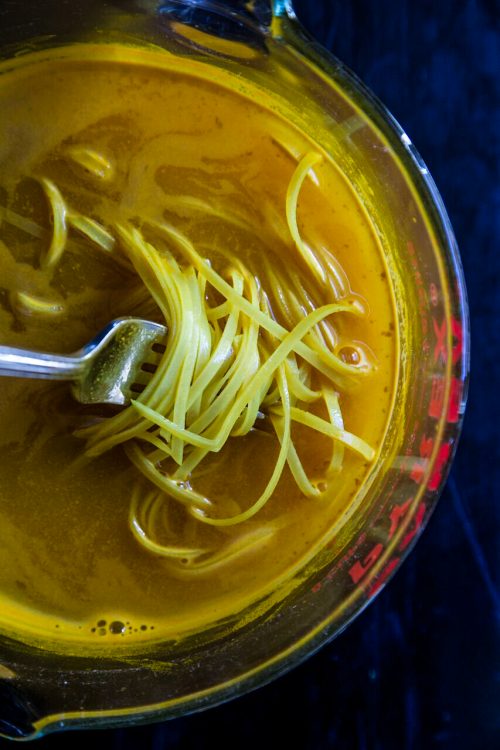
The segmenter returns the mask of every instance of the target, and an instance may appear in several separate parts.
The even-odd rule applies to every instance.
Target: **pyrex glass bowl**
[[[288,670],[342,630],[365,607],[396,570],[421,533],[436,502],[452,460],[465,405],[469,346],[466,296],[458,252],[446,212],[430,175],[404,132],[372,94],[340,62],[320,49],[297,23],[290,2],[154,1],[40,0],[34,4],[18,1],[0,7],[0,58],[89,39],[103,43],[154,44],[220,68],[274,94],[277,109],[312,134],[319,117],[328,123],[331,142],[323,142],[361,196],[376,227],[382,206],[371,204],[364,186],[372,185],[372,195],[383,196],[384,223],[379,236],[395,284],[401,331],[401,369],[393,422],[383,457],[366,494],[334,538],[287,586],[287,593],[276,591],[239,621],[221,622],[202,635],[176,643],[157,643],[128,655],[120,648],[113,656],[81,658],[49,644],[43,649],[20,643],[6,633],[0,636],[0,734],[24,739],[63,728],[123,725],[160,720],[211,706],[246,692]]]

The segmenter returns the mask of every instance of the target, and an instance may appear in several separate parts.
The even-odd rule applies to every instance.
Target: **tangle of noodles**
[[[301,236],[296,215],[302,183],[323,157],[311,151],[300,159],[288,187],[285,210],[288,229],[305,272],[281,268],[266,258],[260,275],[256,275],[227,247],[217,249],[222,261],[217,267],[193,245],[187,236],[167,223],[142,220],[105,227],[97,220],[72,210],[53,181],[43,178],[40,182],[50,204],[53,228],[49,249],[40,261],[43,268],[55,269],[65,251],[71,229],[138,275],[144,288],[137,303],[150,296],[169,332],[166,348],[143,390],[125,411],[78,430],[78,436],[86,440],[86,454],[93,458],[120,444],[142,477],[133,490],[129,523],[136,541],[150,552],[183,567],[186,573],[212,569],[256,546],[274,532],[269,526],[251,530],[234,540],[213,549],[157,542],[154,538],[161,507],[174,501],[196,522],[221,529],[249,521],[271,500],[286,465],[303,495],[321,499],[331,476],[341,473],[345,448],[369,462],[376,456],[373,448],[345,428],[339,401],[339,390],[355,390],[356,381],[370,370],[370,363],[358,345],[355,365],[339,357],[335,315],[363,315],[363,308],[352,293],[347,279],[329,251],[323,245],[314,250]],[[277,460],[264,488],[249,506],[221,517],[216,497],[206,497],[192,486],[194,472],[211,455],[224,451],[229,441],[243,437],[258,426],[277,441]],[[330,439],[331,456],[323,476],[308,477],[294,441],[292,425],[297,423]],[[91,149],[73,148],[68,154],[75,164],[101,180],[113,173],[113,165]],[[54,313],[58,308],[26,293],[17,293],[18,303],[33,312]],[[179,195],[178,205],[204,211],[206,206],[197,199]],[[29,232],[32,227],[15,216],[5,216]],[[330,302],[316,304],[326,287],[330,292]],[[286,325],[278,323],[275,308]]]

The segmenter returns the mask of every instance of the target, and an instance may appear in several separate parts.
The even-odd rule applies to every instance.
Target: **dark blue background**
[[[389,586],[348,631],[288,675],[248,696],[207,712],[155,726],[49,737],[38,742],[38,748],[90,747],[99,742],[110,749],[180,750],[289,747],[304,750],[495,750],[500,748],[500,557],[499,446],[499,264],[499,142],[500,4],[489,0],[295,0],[296,12],[315,37],[347,64],[374,90],[410,135],[430,169],[447,206],[461,250],[470,300],[473,339],[471,390],[463,434],[452,476],[422,539]]]

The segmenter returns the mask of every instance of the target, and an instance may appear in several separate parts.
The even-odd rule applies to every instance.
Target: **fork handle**
[[[0,346],[0,376],[6,376],[58,380],[64,381],[78,379],[82,372],[83,363],[81,357],[73,355],[66,356],[44,353],[4,346]]]

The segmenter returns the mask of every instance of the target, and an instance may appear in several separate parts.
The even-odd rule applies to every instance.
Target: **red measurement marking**
[[[412,523],[412,526],[402,540],[400,544],[399,549],[402,551],[406,549],[412,540],[418,533],[422,526],[425,515],[426,507],[424,503],[420,503]]]
[[[389,516],[390,521],[389,540],[393,537],[396,531],[399,526],[402,519],[404,518],[410,507],[413,499],[409,498],[404,504],[394,506]]]
[[[436,337],[436,342],[434,350],[434,354],[433,359],[436,364],[440,358],[444,364],[447,360],[447,354],[446,337],[447,333],[446,320],[444,320],[440,326],[436,319],[433,319],[433,326]]]
[[[419,456],[423,459],[427,459],[431,457],[434,445],[434,438],[428,438],[424,436],[421,441],[419,449]],[[420,464],[416,464],[412,470],[410,476],[412,480],[419,484],[422,482],[425,474],[425,461]]]
[[[440,324],[433,318],[433,326],[436,337],[436,342],[434,350],[434,363],[441,359],[443,363],[446,363],[448,357],[447,346],[447,332],[446,319]],[[463,351],[463,328],[460,320],[452,318],[451,323],[451,331],[453,339],[452,346],[452,361],[455,366],[460,361]]]
[[[373,565],[380,556],[383,551],[384,547],[382,543],[377,543],[366,556],[363,561],[358,561],[349,569],[349,574],[353,582],[356,584],[360,581]]]
[[[431,303],[434,307],[438,305],[439,299],[439,293],[436,284],[432,281],[429,288],[429,294],[431,302]]]
[[[436,459],[436,463],[428,484],[428,488],[435,491],[440,485],[444,470],[445,465],[450,457],[452,449],[452,443],[444,443],[440,448]]]
[[[410,474],[411,479],[417,484],[421,484],[423,480],[425,472],[425,468],[423,463],[416,463],[413,468]]]
[[[460,416],[460,407],[463,390],[463,382],[457,378],[453,378],[451,384],[449,406],[447,418],[448,422],[453,423],[458,423]]]
[[[463,328],[461,322],[453,317],[451,325],[452,333],[454,341],[453,340],[452,355],[452,361],[455,366],[458,363],[462,356],[463,348]]]
[[[445,392],[445,380],[443,376],[439,375],[435,375],[432,379],[431,392],[431,398],[428,413],[429,416],[435,419],[439,419],[443,411]]]
[[[404,551],[419,532],[422,526],[425,517],[426,507],[423,501],[418,507],[411,528],[404,537],[399,546],[399,551]],[[395,557],[388,562],[367,592],[367,596],[370,598],[376,594],[399,564],[401,559],[400,557]],[[393,517],[397,515],[397,524],[407,511],[412,503],[412,498],[400,506],[396,506],[391,513],[391,522]],[[392,524],[390,530],[394,533]],[[398,514],[395,514],[396,509],[398,510]]]
[[[370,598],[374,596],[380,589],[384,584],[391,574],[397,567],[400,561],[399,557],[392,559],[386,566],[382,571],[376,580],[368,590],[366,595]]]
[[[313,593],[318,593],[326,582],[334,579],[336,575],[353,557],[357,550],[366,540],[366,532],[362,532],[356,540],[354,544],[342,557],[326,575],[324,580],[316,583],[311,589]]]
[[[445,466],[451,454],[452,447],[452,443],[444,443],[439,449],[433,472],[428,483],[429,490],[436,490],[440,485]],[[434,445],[434,438],[423,437],[420,444],[419,454],[422,459],[428,459],[431,457]],[[418,484],[422,483],[425,473],[425,463],[423,460],[422,464],[417,464],[413,469],[410,475],[411,479]]]
[[[432,377],[431,392],[431,397],[428,412],[429,417],[436,419],[440,418],[442,414],[444,405],[445,379],[440,375],[436,375]],[[463,389],[463,382],[458,378],[452,378],[450,385],[450,392],[448,406],[447,421],[451,423],[455,423],[459,421],[460,415],[460,407]]]

